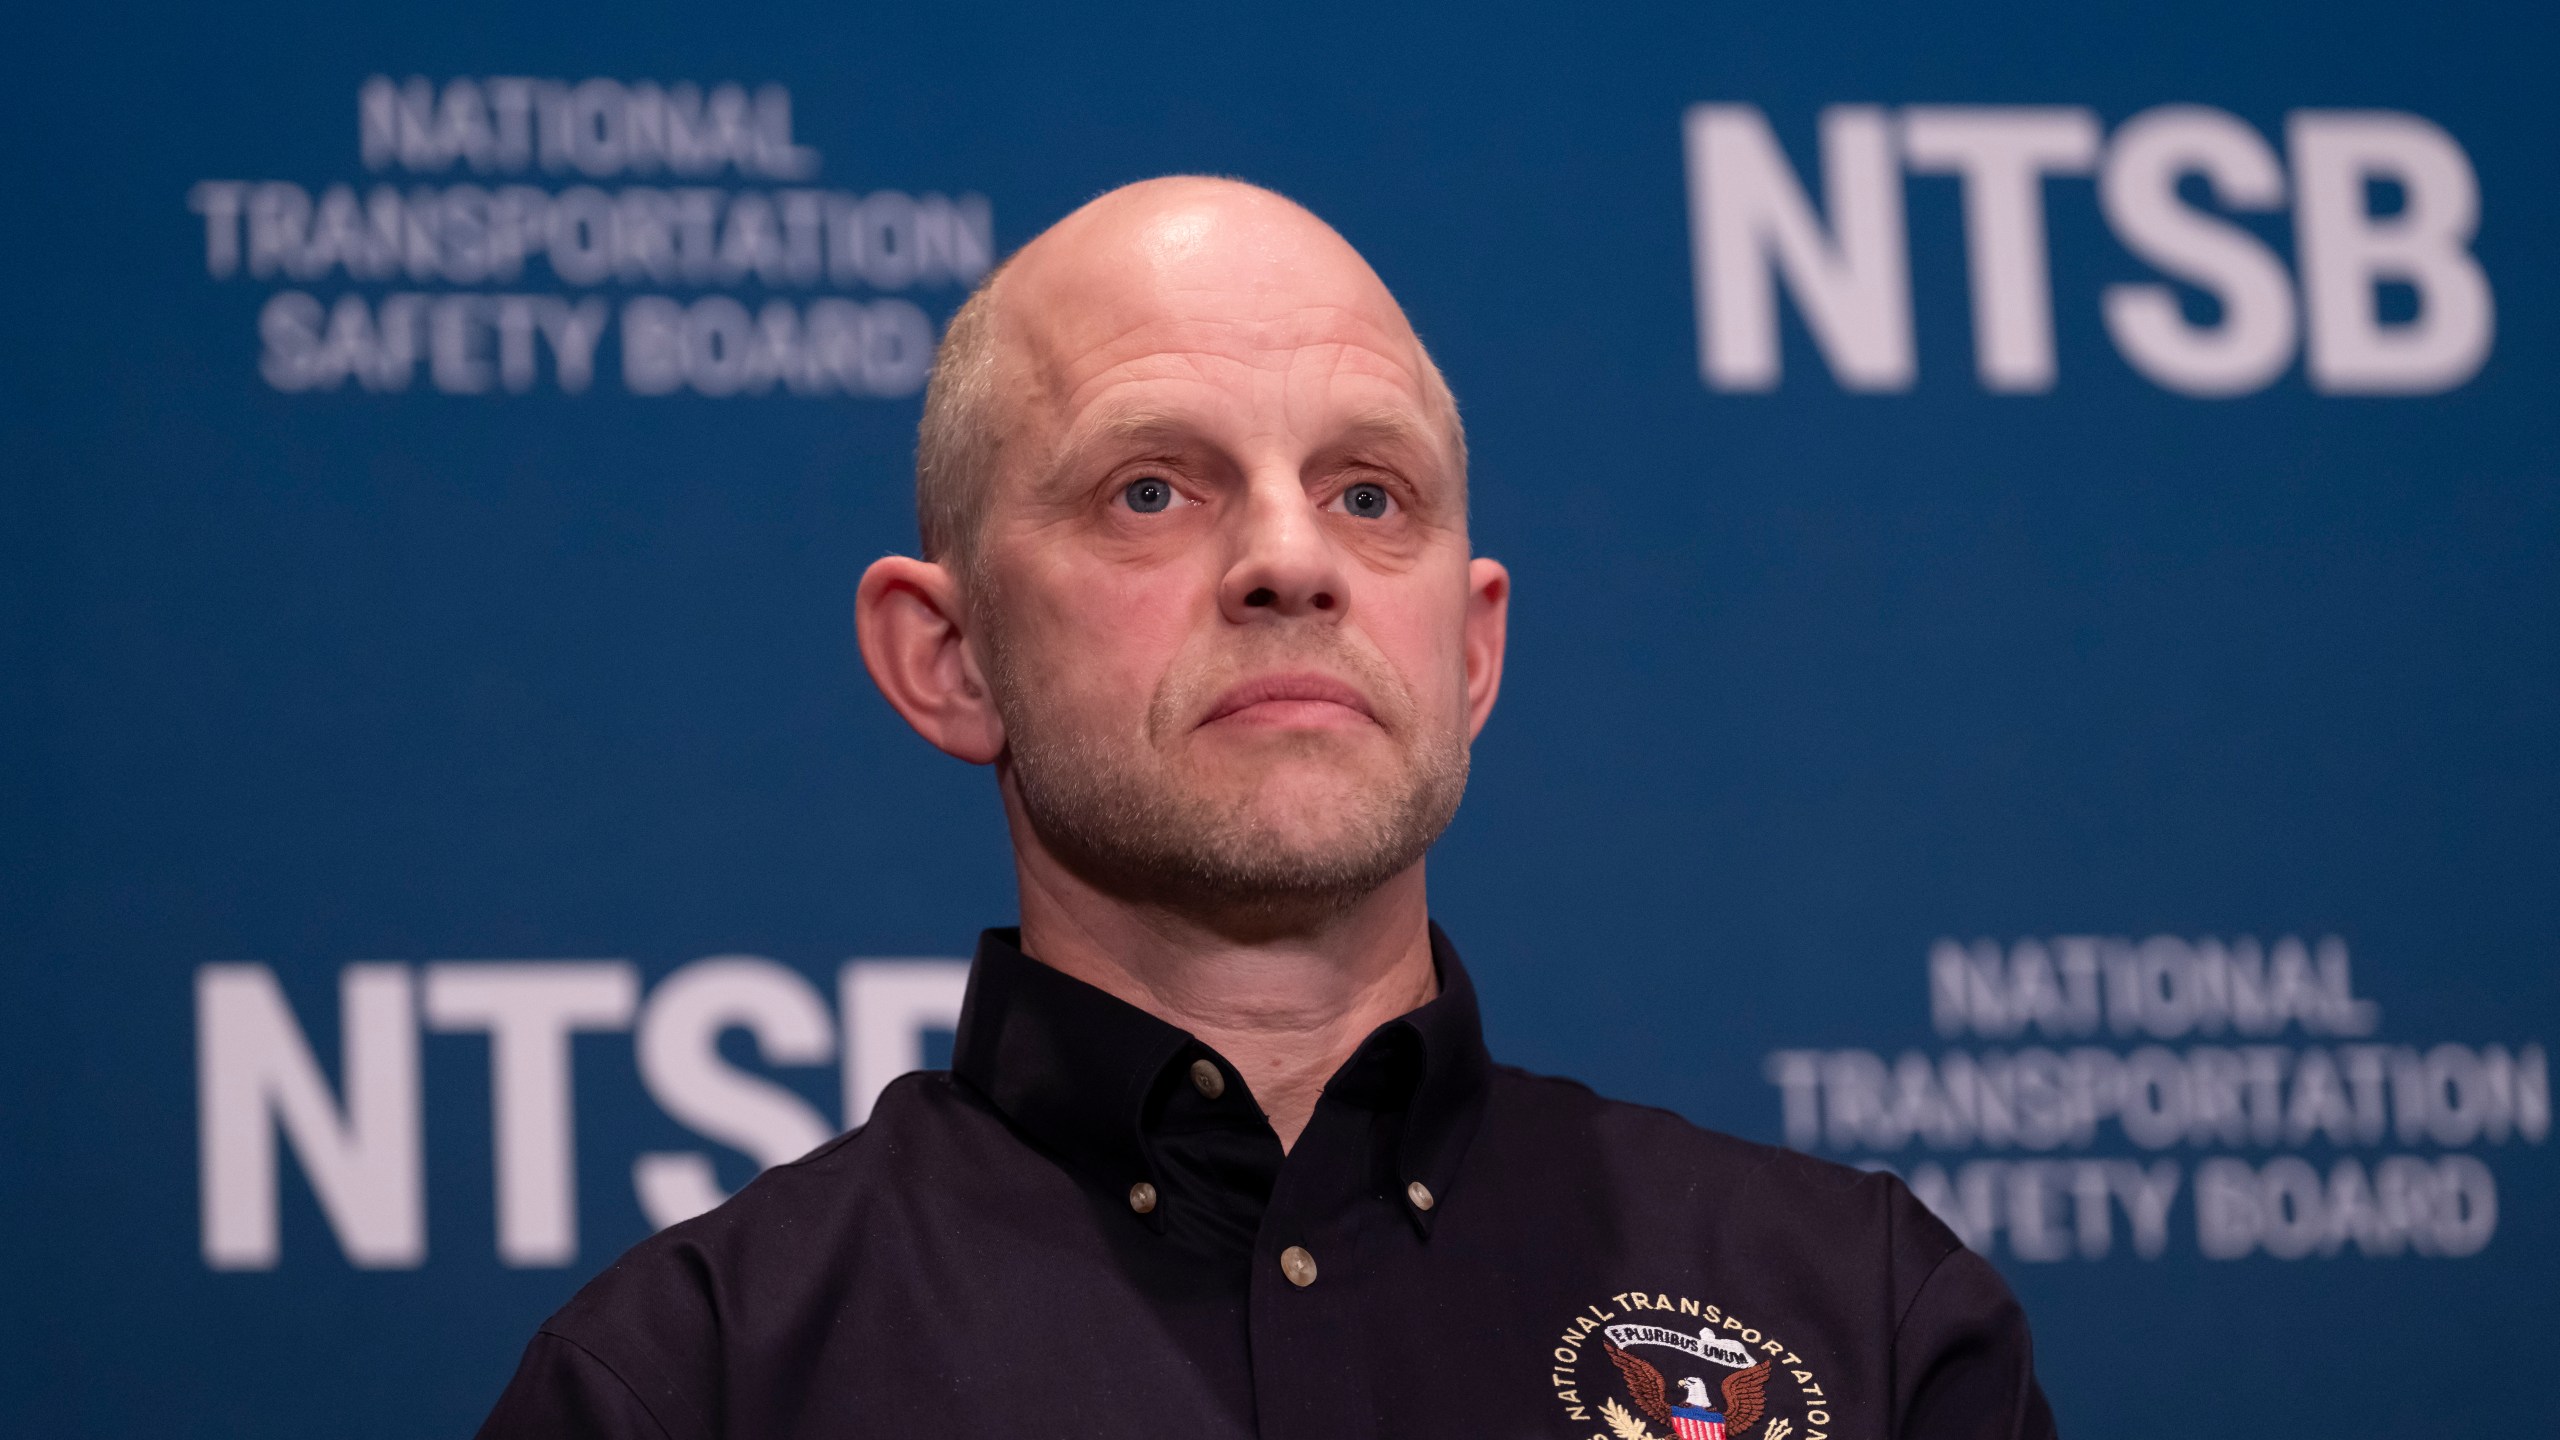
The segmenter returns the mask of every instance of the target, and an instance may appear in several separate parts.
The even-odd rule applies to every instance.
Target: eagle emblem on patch
[[[1710,1395],[1706,1380],[1693,1374],[1680,1376],[1681,1398],[1675,1402],[1667,1397],[1664,1376],[1655,1366],[1604,1340],[1602,1349],[1622,1375],[1638,1411],[1655,1422],[1669,1427],[1677,1440],[1727,1440],[1728,1433],[1739,1438],[1761,1419],[1764,1406],[1764,1389],[1771,1365],[1765,1360],[1722,1377],[1719,1393]],[[1621,1437],[1629,1434],[1622,1414],[1612,1418],[1612,1427]]]
[[[1584,1307],[1557,1337],[1551,1381],[1568,1420],[1596,1428],[1577,1431],[1593,1440],[1830,1440],[1833,1402],[1799,1351],[1718,1304],[1657,1292],[1628,1291]]]

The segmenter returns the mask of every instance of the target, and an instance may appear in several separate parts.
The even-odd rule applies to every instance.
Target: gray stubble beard
[[[1302,659],[1330,660],[1362,681],[1403,761],[1391,785],[1362,795],[1343,827],[1319,845],[1285,840],[1275,826],[1182,786],[1150,740],[1188,722],[1203,685],[1177,685],[1151,703],[1148,732],[1115,745],[1102,737],[1059,733],[1000,635],[983,625],[989,686],[1005,730],[1009,773],[1028,821],[1048,849],[1089,884],[1130,901],[1163,909],[1223,931],[1285,930],[1319,922],[1349,908],[1419,861],[1455,816],[1470,769],[1466,736],[1426,725],[1404,688],[1382,665],[1338,642]]]

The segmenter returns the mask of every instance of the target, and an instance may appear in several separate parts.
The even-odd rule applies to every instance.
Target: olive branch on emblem
[[[1618,1440],[1661,1440],[1642,1420],[1613,1398],[1603,1400],[1599,1408],[1602,1417]]]

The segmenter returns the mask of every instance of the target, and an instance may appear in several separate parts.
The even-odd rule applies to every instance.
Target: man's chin
[[[1194,744],[1163,757],[1161,763],[1104,763],[1099,754],[1017,745],[1015,783],[1029,819],[1052,853],[1094,885],[1139,902],[1165,906],[1227,928],[1281,929],[1319,921],[1409,869],[1446,824],[1464,787],[1464,753],[1404,755],[1383,732],[1362,737],[1256,745]]]
[[[1227,833],[1236,861],[1247,870],[1265,870],[1276,875],[1330,875],[1358,857],[1363,861],[1352,868],[1366,871],[1372,863],[1364,859],[1380,847],[1383,817],[1361,814],[1256,811],[1238,814],[1236,823]]]
[[[1213,811],[1231,816],[1237,825],[1268,837],[1279,846],[1329,847],[1376,824],[1371,812],[1389,798],[1404,795],[1414,781],[1393,767],[1320,762],[1304,757],[1289,757],[1245,772],[1212,778],[1193,792]]]

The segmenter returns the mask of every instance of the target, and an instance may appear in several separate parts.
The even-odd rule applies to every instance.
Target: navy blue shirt
[[[539,1330],[481,1435],[497,1437],[1256,1436],[1305,1440],[1430,1436],[1694,1440],[2041,1440],[2054,1434],[2021,1312],[1998,1276],[1895,1181],[1700,1129],[1675,1116],[1490,1062],[1466,970],[1435,926],[1438,998],[1375,1031],[1328,1083],[1302,1136],[1285,1154],[1240,1074],[1192,1035],[1021,954],[1015,931],[988,931],[975,961],[950,1073],[914,1073],[888,1088],[865,1126],[757,1179],[726,1205],[635,1246]]]

